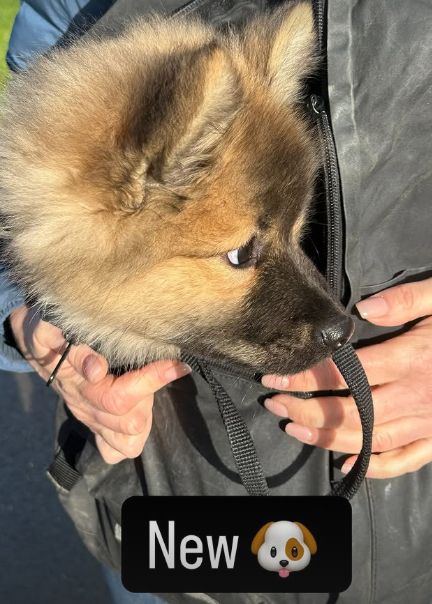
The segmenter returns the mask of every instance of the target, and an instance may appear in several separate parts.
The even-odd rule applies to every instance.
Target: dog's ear
[[[295,522],[295,523],[301,530],[303,535],[304,541],[308,547],[311,553],[311,554],[315,554],[317,551],[317,544],[315,539],[309,529],[299,522]]]
[[[215,49],[207,61],[200,80],[196,85],[198,89],[189,107],[185,107],[184,114],[188,119],[182,135],[169,154],[162,171],[162,180],[171,187],[178,188],[186,187],[195,182],[210,169],[216,147],[234,116],[236,111],[239,91],[238,80],[227,55],[220,49]]]
[[[268,522],[259,529],[254,538],[251,545],[251,550],[254,555],[257,555],[259,549],[264,542],[265,538],[265,534],[267,530],[273,523],[274,522]]]
[[[149,110],[140,112],[143,117],[135,131],[142,132],[146,127],[151,130],[144,143],[135,144],[135,152],[128,168],[127,178],[120,179],[122,186],[118,188],[117,204],[119,209],[125,211],[138,209],[150,203],[160,211],[165,208],[175,210],[181,207],[187,187],[194,184],[211,169],[215,150],[236,112],[239,88],[238,79],[227,55],[220,47],[199,49],[181,62],[176,72],[169,80],[162,70],[158,80],[157,73],[154,79],[155,99],[145,104],[151,106],[155,117],[149,120]]]
[[[288,9],[277,12],[273,19],[279,20],[279,25],[276,29],[268,62],[268,70],[270,78],[270,86],[274,93],[284,103],[291,104],[297,100],[301,89],[302,80],[312,73],[317,62],[316,37],[312,7],[310,3],[301,2]]]

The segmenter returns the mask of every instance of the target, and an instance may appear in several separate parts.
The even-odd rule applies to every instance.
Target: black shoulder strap
[[[233,402],[225,390],[215,377],[207,363],[188,354],[183,354],[182,359],[191,365],[192,369],[201,375],[209,385],[216,400],[227,434],[233,455],[242,483],[249,495],[270,495],[269,488],[251,436],[244,420]],[[372,435],[374,414],[372,398],[369,385],[364,371],[353,348],[350,344],[346,344],[335,352],[332,358],[347,383],[358,409],[363,431],[363,442],[361,451],[357,460],[350,472],[340,481],[332,484],[330,495],[336,495],[351,499],[359,488],[365,476],[369,463],[371,452]]]
[[[269,495],[269,488],[250,433],[246,424],[235,405],[225,390],[215,377],[207,363],[201,359],[197,359],[191,355],[185,354],[181,358],[190,365],[192,369],[201,375],[209,385],[216,400],[227,434],[233,456],[241,481],[249,495]]]
[[[359,455],[351,471],[340,481],[333,484],[331,494],[342,496],[348,499],[352,498],[360,486],[366,474],[371,455],[374,414],[373,402],[370,387],[364,370],[351,344],[347,344],[335,352],[332,358],[346,382],[350,390],[357,407],[362,425],[363,437],[362,447]]]

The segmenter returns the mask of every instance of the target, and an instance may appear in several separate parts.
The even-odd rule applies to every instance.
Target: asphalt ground
[[[99,565],[91,556],[82,544],[72,524],[57,499],[54,488],[44,473],[52,458],[55,396],[35,374],[19,374],[0,372],[0,435],[0,603],[5,604],[112,604]]]

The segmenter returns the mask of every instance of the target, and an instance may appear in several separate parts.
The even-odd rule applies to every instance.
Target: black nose
[[[355,325],[351,317],[345,316],[342,318],[331,322],[323,328],[321,330],[321,336],[324,343],[332,350],[336,350],[348,342],[353,334]]]
[[[282,560],[278,563],[283,567],[284,567],[288,566],[289,562],[286,560]]]

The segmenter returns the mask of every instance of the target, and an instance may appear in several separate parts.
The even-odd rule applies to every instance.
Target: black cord
[[[227,434],[235,462],[242,482],[249,495],[269,495],[269,488],[251,436],[244,420],[231,399],[213,374],[208,364],[201,359],[185,354],[181,358],[204,378],[209,385],[217,402]],[[358,490],[365,476],[369,463],[371,453],[373,422],[374,417],[372,397],[366,375],[354,350],[350,344],[346,344],[335,352],[332,358],[345,380],[357,406],[361,421],[363,432],[363,443],[361,451],[352,469],[342,480],[332,483],[332,488],[329,495],[345,497],[350,500]]]
[[[48,386],[49,388],[55,379],[59,370],[66,359],[72,345],[72,341],[68,342],[66,347],[59,360],[46,383],[47,388]]]
[[[249,430],[244,420],[229,396],[213,374],[207,363],[189,355],[183,355],[182,359],[186,362],[207,381],[217,402],[227,434],[234,460],[242,482],[249,495],[269,495],[269,488]]]
[[[354,465],[349,473],[341,480],[333,484],[331,494],[351,499],[358,490],[365,477],[369,463],[372,450],[372,441],[374,417],[373,401],[369,384],[363,368],[351,344],[346,344],[335,352],[332,358],[346,382],[350,390],[357,407],[362,425],[363,437],[362,447],[359,455]]]

